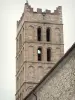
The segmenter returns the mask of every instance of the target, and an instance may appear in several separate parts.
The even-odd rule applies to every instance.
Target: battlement
[[[52,15],[62,15],[62,7],[61,6],[55,7],[57,8],[53,11],[55,12],[50,12],[52,11],[47,9],[43,12],[41,8],[37,8],[37,9],[36,13],[31,6],[27,3],[25,3],[24,11],[19,21],[17,21],[17,27],[18,27],[24,16],[24,14],[29,13],[33,13],[33,14],[37,13],[35,14],[47,15],[47,14]]]
[[[53,13],[51,13],[51,10],[46,9],[46,11],[42,12],[42,9],[41,8],[37,8],[37,12],[36,10],[37,15],[39,13],[43,14],[41,13],[49,14],[60,14],[60,10],[63,8],[60,6],[56,7],[56,8]],[[27,3],[25,3],[25,7],[24,11],[28,11],[29,12],[35,13],[32,7]]]

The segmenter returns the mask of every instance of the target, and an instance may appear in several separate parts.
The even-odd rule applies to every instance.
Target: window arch
[[[61,42],[61,38],[60,29],[59,28],[55,28],[56,39],[56,43],[60,43]]]
[[[38,57],[38,61],[41,61],[42,59],[42,48],[40,46],[37,51]]]
[[[29,36],[29,40],[33,40],[34,38],[34,27],[30,25],[28,28],[29,30],[28,29],[29,34],[28,38]]]
[[[20,33],[19,40],[19,50],[21,48],[22,44],[22,37]]]
[[[49,41],[50,41],[50,30],[51,32],[50,28],[47,28],[46,31],[46,40]]]
[[[33,66],[29,66],[28,68],[29,74],[28,72],[29,76],[29,80],[32,81],[34,78],[34,72],[35,70]]]
[[[41,28],[39,28],[41,27],[37,28],[37,40],[40,41],[41,41]]]
[[[38,80],[40,80],[43,77],[43,74],[44,74],[44,68],[42,66],[38,66]],[[41,75],[40,74],[41,74]],[[39,75],[40,75],[40,76]]]
[[[47,61],[51,61],[51,49],[49,48],[47,48]]]

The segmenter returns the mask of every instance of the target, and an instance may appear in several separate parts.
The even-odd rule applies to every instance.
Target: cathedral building
[[[24,10],[22,15],[19,21],[17,21],[17,28],[16,45],[16,100],[24,100],[24,99],[40,81],[48,72],[48,71],[52,70],[53,67],[56,63],[64,54],[64,50],[63,35],[63,31],[62,14],[62,8],[63,7],[59,6],[52,12],[51,11],[47,9],[46,11],[42,12],[42,9],[38,8],[37,9],[36,13],[27,1],[24,6]],[[39,100],[41,100],[40,98]],[[45,100],[47,100],[46,98]],[[52,98],[51,100],[53,100]]]

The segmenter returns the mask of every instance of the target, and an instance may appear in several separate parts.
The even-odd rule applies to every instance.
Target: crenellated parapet
[[[48,10],[48,9],[45,10],[44,13],[41,8],[37,8],[37,11],[35,12],[33,9],[28,3],[25,3],[24,11],[19,21],[17,21],[17,28],[21,22],[25,14],[27,16],[25,19],[26,20],[27,17],[27,21],[28,21],[29,16],[32,17],[35,19],[34,16],[35,16],[35,14],[38,16],[38,15],[41,15],[41,17],[46,15],[47,16],[47,15],[50,16],[50,15],[54,15],[54,16],[57,15],[57,16],[60,16],[60,18],[62,23],[62,7],[61,6],[56,7],[56,9],[54,10],[54,12],[51,12],[51,10]],[[34,15],[34,16],[31,16],[31,14]],[[28,15],[28,16],[27,15]],[[38,20],[38,19],[37,19]],[[41,20],[41,19],[40,19]]]
[[[55,12],[51,12],[51,10],[46,9],[46,11],[42,12],[42,9],[41,8],[37,8],[37,12],[36,10],[37,15],[39,13],[43,14],[41,13],[50,14],[60,14],[60,12],[62,8],[63,7],[59,6],[55,8],[57,9],[53,11]],[[35,12],[31,6],[29,4],[25,3],[25,6],[24,11],[26,12],[27,11],[32,13],[36,13]]]

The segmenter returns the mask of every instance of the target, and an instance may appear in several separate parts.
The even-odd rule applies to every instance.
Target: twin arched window
[[[50,28],[47,28],[46,31],[46,41],[50,41],[50,34],[51,36],[50,31],[51,31]],[[41,30],[40,26],[37,30],[37,40],[40,41],[41,41]]]
[[[38,56],[36,57],[38,57],[38,61],[41,61],[42,59],[42,48],[40,46],[37,51]],[[51,49],[49,48],[47,48],[47,61],[51,61]]]

